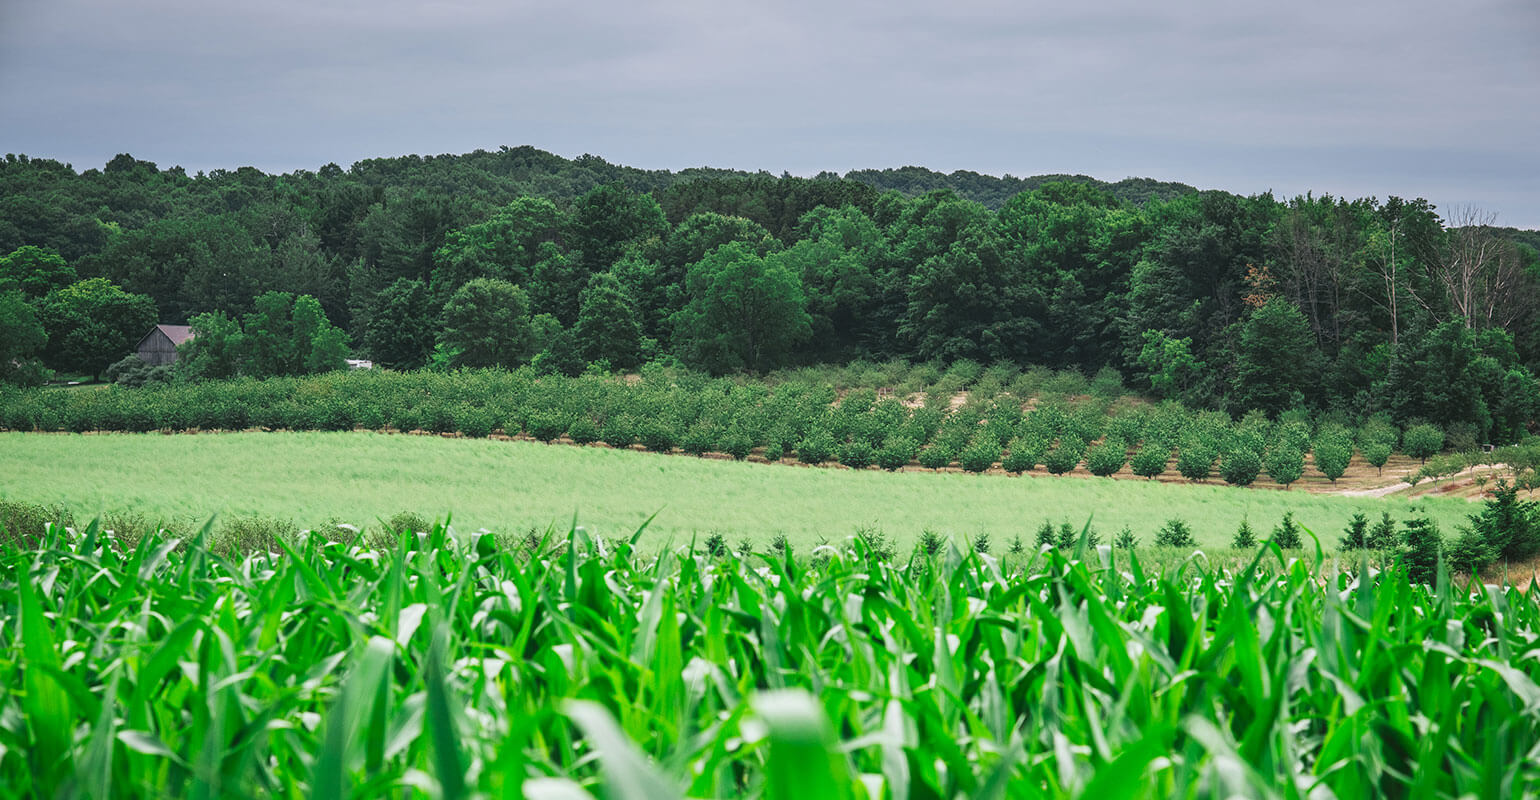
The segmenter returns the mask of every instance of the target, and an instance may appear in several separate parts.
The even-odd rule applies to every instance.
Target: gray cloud
[[[276,0],[255,4],[201,1],[11,0],[0,7],[0,149],[97,166],[118,151],[199,170],[250,164],[277,171],[386,155],[447,152],[528,143],[568,155],[590,152],[640,167],[726,166],[799,172],[911,164],[995,173],[1083,172],[1111,179],[1141,174],[1241,192],[1425,196],[1441,205],[1472,202],[1497,211],[1508,225],[1540,226],[1540,159],[1532,145],[1540,118],[1540,7],[1528,0],[1303,2],[1280,6],[1229,2],[1040,4],[1012,2],[710,2],[704,0],[571,4],[464,0],[432,3]]]

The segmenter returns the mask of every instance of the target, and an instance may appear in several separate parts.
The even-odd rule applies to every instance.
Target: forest
[[[800,177],[708,169],[647,171],[522,147],[458,155],[375,159],[273,176],[251,168],[193,174],[121,155],[84,173],[55,161],[12,155],[0,162],[0,380],[24,384],[65,376],[100,377],[155,323],[191,323],[197,333],[170,380],[293,375],[337,369],[349,354],[395,369],[522,366],[571,375],[665,362],[720,375],[856,360],[1035,365],[1090,375],[1110,371],[1145,395],[1230,413],[1324,412],[1355,421],[1386,412],[1402,427],[1427,421],[1468,442],[1520,441],[1540,420],[1540,232],[1496,227],[1490,209],[1439,209],[1422,199],[1244,196],[1137,178],[1110,183],[1075,174],[1019,178],[907,168]]]

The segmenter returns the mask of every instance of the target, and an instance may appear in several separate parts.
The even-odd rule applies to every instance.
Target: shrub
[[[540,441],[549,443],[557,439],[566,431],[570,424],[564,416],[556,412],[543,411],[531,413],[526,423],[528,433],[534,438]]]
[[[665,453],[671,452],[676,442],[677,434],[674,426],[667,421],[656,417],[650,417],[640,421],[637,427],[637,439],[647,450],[656,452]]]
[[[213,535],[216,549],[226,553],[281,552],[280,542],[293,543],[300,532],[299,527],[290,520],[258,516],[227,518]]]
[[[959,457],[960,464],[964,470],[975,473],[981,473],[991,468],[1000,457],[1001,453],[1000,447],[994,439],[988,436],[980,435],[975,442],[963,450]]]
[[[615,414],[607,418],[600,432],[600,439],[611,447],[624,448],[636,443],[638,426],[636,419],[629,414]]]
[[[448,400],[437,400],[425,404],[422,408],[423,415],[422,428],[434,433],[447,433],[456,431],[453,407]],[[314,424],[307,420],[302,423],[297,420],[289,423],[288,427],[294,428],[295,424],[309,425]],[[562,420],[560,429],[556,435],[565,430],[565,420]],[[309,408],[307,403],[306,410],[308,416]]]
[[[1138,546],[1137,539],[1130,528],[1125,525],[1114,538],[1113,543],[1115,548],[1130,550]]]
[[[1232,547],[1236,549],[1250,549],[1256,545],[1256,541],[1254,533],[1247,520],[1243,519],[1232,540]]]
[[[1057,536],[1053,524],[1046,521],[1037,529],[1035,545],[1040,549],[1045,546],[1052,547],[1057,546]]]
[[[1403,437],[1403,450],[1408,456],[1416,458],[1425,463],[1428,458],[1442,450],[1444,443],[1444,435],[1438,428],[1429,424],[1423,423],[1414,425],[1407,429]]]
[[[811,431],[796,445],[796,453],[799,461],[810,464],[820,464],[831,459],[834,454],[836,444],[832,435],[825,429],[819,428]]]
[[[312,421],[318,430],[331,431],[351,431],[354,426],[353,405],[347,398],[331,397],[314,401]],[[462,403],[452,410],[454,428],[469,436],[478,437],[485,437],[495,425],[495,420],[489,410]],[[476,433],[484,426],[486,432]]]
[[[1263,461],[1256,451],[1246,447],[1240,447],[1228,451],[1223,454],[1220,466],[1220,475],[1227,483],[1237,486],[1247,486],[1253,483],[1259,475]]]
[[[718,426],[709,422],[697,422],[688,428],[680,438],[680,447],[686,453],[696,456],[700,456],[709,451],[715,446],[720,430]]]
[[[577,444],[585,445],[601,440],[600,430],[587,415],[578,415],[567,428],[566,435]]]
[[[389,417],[391,427],[402,433],[409,433],[416,430],[422,429],[422,413],[418,407],[407,402],[393,409]],[[258,427],[269,427],[264,420],[260,419],[257,414],[253,414],[249,422]],[[514,426],[511,431],[517,432],[520,427]],[[505,422],[505,431],[509,424]]]
[[[1130,465],[1133,472],[1137,475],[1151,480],[1164,472],[1168,463],[1170,451],[1164,444],[1152,439],[1147,439],[1133,457]]]
[[[895,436],[889,438],[875,456],[877,465],[888,471],[895,471],[904,467],[916,456],[919,450],[919,444],[907,436]]]
[[[128,388],[137,388],[147,386],[169,384],[173,378],[173,370],[167,366],[153,366],[141,359],[135,354],[131,354],[107,367],[103,375],[106,381]]]
[[[489,436],[495,425],[495,420],[493,412],[484,406],[479,406],[462,403],[453,409],[453,419],[455,428],[468,437],[483,438]]]
[[[1105,477],[1113,475],[1120,470],[1127,461],[1127,444],[1121,439],[1109,437],[1101,443],[1090,448],[1086,457],[1086,467],[1094,475]]]
[[[1109,366],[1103,366],[1091,379],[1089,388],[1091,394],[1096,397],[1108,400],[1115,399],[1125,393],[1121,374],[1115,369]]]
[[[981,554],[986,554],[990,553],[991,547],[990,535],[986,532],[981,532],[973,543],[974,550]]]
[[[1301,545],[1301,527],[1293,520],[1293,511],[1285,512],[1283,519],[1273,530],[1270,539],[1282,549],[1298,549]]]
[[[1044,466],[1051,474],[1060,475],[1070,472],[1079,464],[1084,448],[1083,443],[1075,440],[1061,440],[1061,442],[1044,456]]]
[[[933,556],[939,553],[946,542],[941,535],[931,529],[927,528],[922,530],[918,545],[919,549],[927,555]]]
[[[961,391],[976,381],[984,368],[980,364],[969,359],[959,359],[951,365],[937,383],[937,388],[950,393]]]
[[[53,523],[59,526],[71,526],[75,524],[72,514],[62,506],[49,507],[23,502],[0,500],[0,533],[7,541],[16,543],[21,549],[31,549],[41,542],[47,523]]]
[[[1025,552],[1025,547],[1021,539],[1019,533],[1013,536],[1006,552],[1012,555],[1019,555]]]
[[[1191,547],[1195,545],[1195,540],[1187,523],[1179,519],[1169,519],[1157,532],[1155,536],[1155,545],[1166,547]]]
[[[931,469],[939,470],[950,465],[952,458],[952,452],[940,443],[934,443],[922,449],[918,454],[918,461],[921,466]]]
[[[875,456],[874,448],[864,440],[854,440],[841,445],[838,449],[838,459],[840,463],[853,469],[863,469],[872,463]]]
[[[703,543],[703,549],[706,554],[713,558],[720,558],[728,554],[728,546],[724,536],[720,532],[712,531]]]
[[[1177,465],[1179,473],[1190,481],[1196,481],[1205,479],[1211,474],[1214,461],[1217,454],[1207,442],[1190,440],[1183,445],[1178,454]]]
[[[417,513],[408,511],[402,511],[392,516],[386,523],[387,529],[393,534],[425,533],[432,530],[433,525],[428,519]]]
[[[730,455],[735,459],[740,461],[746,459],[752,450],[753,446],[752,438],[745,432],[735,427],[722,436],[720,444],[721,451]]]
[[[1030,437],[1018,436],[1010,441],[1007,452],[1002,461],[1001,466],[1005,471],[1015,473],[1022,473],[1030,471],[1041,461],[1047,450],[1047,441],[1039,437]]]

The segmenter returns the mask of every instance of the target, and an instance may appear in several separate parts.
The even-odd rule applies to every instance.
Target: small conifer
[[[1254,533],[1247,520],[1243,519],[1233,538],[1232,546],[1237,549],[1250,549],[1256,545],[1256,541]]]

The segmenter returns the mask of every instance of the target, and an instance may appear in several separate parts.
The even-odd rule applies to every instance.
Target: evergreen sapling
[[[1370,545],[1367,517],[1361,513],[1355,513],[1344,531],[1344,535],[1339,546],[1343,551],[1368,549]]]
[[[1247,520],[1243,519],[1232,540],[1232,546],[1236,549],[1250,549],[1256,545],[1256,541],[1254,533]]]
[[[1293,511],[1286,512],[1281,522],[1273,529],[1271,539],[1276,544],[1283,549],[1298,549],[1301,545],[1300,526],[1293,520]]]

